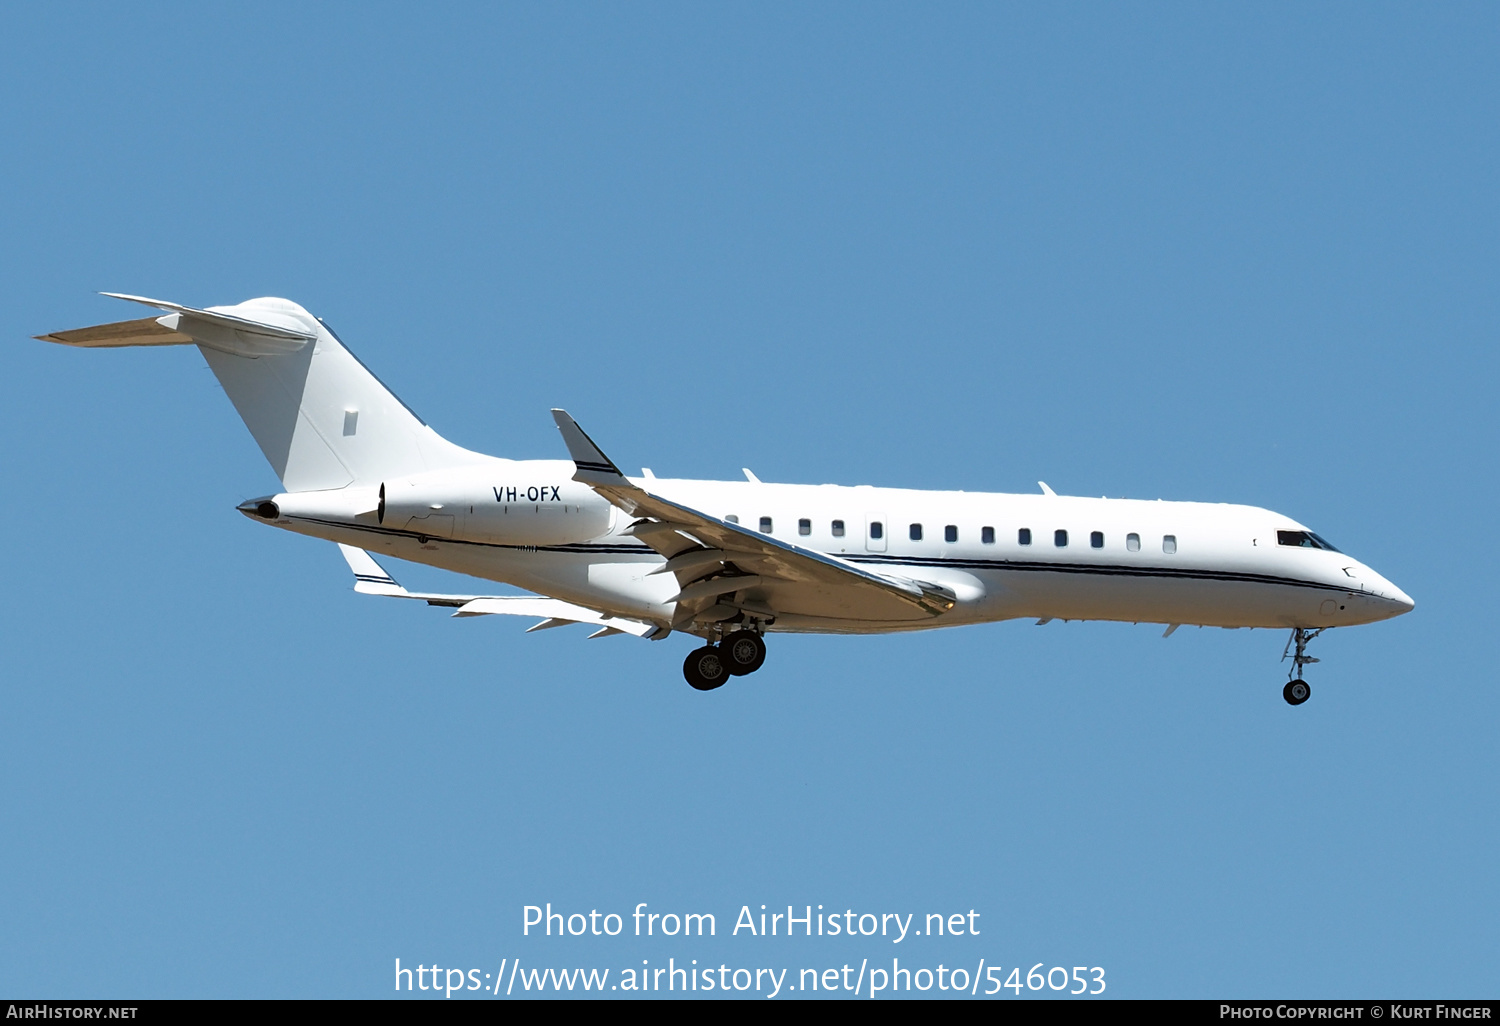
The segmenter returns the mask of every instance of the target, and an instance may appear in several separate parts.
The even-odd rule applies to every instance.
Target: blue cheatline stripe
[[[1000,571],[1064,573],[1103,576],[1173,578],[1304,587],[1347,593],[1348,588],[1319,582],[1276,575],[1194,568],[1144,567],[1112,564],[1091,564],[993,559],[942,558],[938,559],[874,554],[847,554],[842,557],[852,562],[918,568],[946,568]]]
[[[1062,573],[1100,576],[1160,578],[1250,583],[1309,588],[1341,593],[1350,592],[1349,588],[1308,580],[1264,574],[1191,568],[1137,567],[1107,564],[1080,564],[996,559],[930,558],[864,553],[827,553],[827,557],[857,563],[913,569],[972,569],[992,571]],[[441,538],[413,531],[356,524],[306,517],[287,517],[294,520],[392,537],[427,538],[452,544],[495,549],[597,555],[607,554],[660,555],[645,544],[579,543],[545,546],[531,546]]]

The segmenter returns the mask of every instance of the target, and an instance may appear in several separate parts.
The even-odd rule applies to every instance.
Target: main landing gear
[[[695,650],[688,655],[684,663],[683,672],[688,684],[699,691],[713,690],[725,684],[729,677],[746,675],[759,669],[765,661],[767,649],[763,636],[757,630],[738,630],[722,637],[717,645],[711,644]]]
[[[1282,656],[1283,662],[1291,655],[1293,665],[1289,673],[1289,680],[1283,689],[1283,697],[1288,704],[1298,706],[1307,701],[1311,694],[1310,686],[1302,678],[1304,665],[1316,663],[1320,660],[1306,655],[1306,649],[1309,642],[1328,628],[1324,627],[1311,630],[1300,628],[1294,629]]]

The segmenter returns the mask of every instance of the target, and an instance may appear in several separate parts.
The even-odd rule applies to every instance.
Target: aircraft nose
[[[1403,614],[1414,609],[1415,602],[1403,591],[1394,585],[1390,585],[1390,590],[1384,597],[1400,607],[1397,615]]]
[[[1401,615],[1411,611],[1416,603],[1404,591],[1379,574],[1366,568],[1365,587],[1370,597],[1390,609],[1389,616]]]

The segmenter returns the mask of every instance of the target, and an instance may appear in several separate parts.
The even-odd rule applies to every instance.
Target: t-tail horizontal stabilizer
[[[456,617],[491,615],[516,615],[542,618],[529,631],[570,624],[586,624],[599,628],[590,638],[622,633],[658,641],[670,634],[670,629],[652,623],[617,617],[557,599],[535,596],[476,596],[409,592],[391,577],[365,550],[339,542],[339,549],[356,577],[355,590],[360,593],[426,601],[428,605],[452,607]]]
[[[154,307],[165,312],[164,316],[109,324],[42,335],[38,339],[83,348],[196,344],[237,356],[252,357],[296,352],[317,338],[311,331],[293,324],[272,324],[212,309],[196,309],[165,301],[123,294],[101,293],[107,296]]]

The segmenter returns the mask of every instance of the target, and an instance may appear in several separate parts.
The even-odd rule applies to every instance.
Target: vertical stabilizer
[[[330,330],[297,303],[277,298],[253,299],[235,306],[195,309],[134,296],[118,296],[166,311],[166,316],[39,337],[81,347],[196,344],[288,492],[343,488],[349,485],[373,485],[390,478],[482,462],[489,458],[452,444],[428,427],[358,361]]]
[[[256,320],[293,321],[315,334],[315,342],[291,354],[245,358],[200,345],[205,358],[288,491],[339,488],[350,484],[373,485],[384,479],[477,462],[484,457],[447,442],[417,417],[346,349],[332,332],[295,303],[278,299],[255,299],[231,308],[213,310]]]

